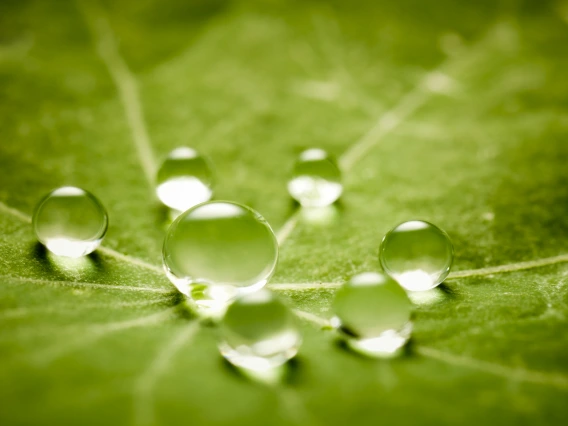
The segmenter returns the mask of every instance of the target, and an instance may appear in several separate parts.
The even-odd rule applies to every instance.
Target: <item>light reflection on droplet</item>
[[[158,198],[166,205],[180,212],[182,212],[202,202],[207,201],[211,198],[213,193],[209,186],[205,185],[200,179],[193,177],[180,177],[168,180],[158,186],[156,190]]]
[[[173,150],[164,161],[160,167],[157,174],[157,180],[156,193],[161,202],[172,209],[182,212],[198,204],[210,200],[213,194],[214,176],[212,166],[209,160],[190,147],[180,147]]]
[[[233,366],[234,369],[240,374],[250,380],[256,382],[271,386],[279,385],[284,382],[290,373],[290,365],[287,363],[273,367],[266,362],[260,362],[254,363],[250,362],[247,367],[243,367]]]
[[[405,327],[398,331],[392,330],[385,331],[378,336],[373,338],[363,339],[352,339],[346,340],[347,345],[357,352],[367,356],[386,359],[400,356],[404,349],[404,346],[410,337],[412,329],[412,325],[409,321]]]
[[[415,270],[411,271],[407,271],[403,273],[392,273],[392,277],[396,279],[404,288],[412,292],[421,291],[425,289],[432,289],[435,285],[435,281],[431,275],[424,271],[420,270]]]
[[[79,258],[94,251],[99,246],[102,239],[98,239],[94,241],[78,241],[65,238],[49,238],[44,241],[45,246],[47,247],[49,251],[58,255],[71,258]]]

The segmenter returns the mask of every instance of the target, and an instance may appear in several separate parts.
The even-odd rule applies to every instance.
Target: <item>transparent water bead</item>
[[[32,226],[37,238],[48,250],[57,255],[76,258],[93,252],[100,244],[107,230],[108,224],[108,217],[105,209],[98,199],[90,193],[80,188],[67,186],[56,189],[43,198],[37,206],[32,219]]]
[[[163,261],[168,277],[179,290],[193,300],[199,308],[210,309],[214,316],[216,310],[222,310],[230,300],[241,294],[258,290],[265,285],[276,267],[278,255],[278,246],[276,238],[270,226],[262,216],[251,208],[229,201],[212,201],[195,206],[181,214],[172,224],[168,230],[163,247]]]
[[[291,196],[300,203],[303,207],[322,207],[327,206],[335,202],[341,195],[343,188],[341,181],[341,172],[335,160],[325,151],[321,149],[312,148],[301,153],[294,167],[292,179],[288,183],[288,190]]]
[[[335,316],[332,320],[332,325],[337,328],[349,347],[362,354],[374,357],[388,357],[396,355],[408,340],[412,329],[412,325],[410,320],[412,305],[404,289],[395,281],[387,275],[373,272],[367,272],[355,276],[341,287],[336,294],[333,304]]]
[[[262,371],[276,368],[295,356],[301,343],[301,338],[294,315],[286,305],[272,293],[266,289],[239,297],[229,306],[220,326],[221,340],[219,347],[221,354],[230,362],[238,367],[250,370]]]
[[[443,230],[428,222],[415,220],[402,223],[391,230],[384,237],[379,250],[379,258],[384,271],[395,279],[406,289],[412,291],[423,291],[432,289],[442,283],[449,273],[453,260],[453,247],[449,237]]]
[[[209,161],[194,150],[187,147],[179,147],[171,152],[162,164],[157,175],[157,185],[156,192],[159,199],[167,206],[178,211],[184,211],[200,203],[205,202],[211,199],[214,190],[212,190],[214,178],[212,167]]]

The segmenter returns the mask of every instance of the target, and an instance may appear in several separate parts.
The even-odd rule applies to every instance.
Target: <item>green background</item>
[[[0,8],[0,425],[198,424],[225,425],[466,424],[564,424],[568,419],[568,184],[568,2],[428,1],[413,0],[365,2],[269,1],[123,1],[87,2],[2,0]],[[216,350],[215,329],[193,321],[160,268],[160,249],[169,216],[153,196],[153,175],[157,162],[178,145],[190,145],[211,157],[219,175],[215,198],[236,200],[259,210],[277,231],[286,223],[291,232],[282,246],[279,266],[271,284],[298,309],[327,319],[335,285],[357,272],[378,269],[377,252],[381,236],[399,221],[418,218],[436,223],[449,233],[456,248],[455,272],[441,288],[421,298],[414,313],[415,330],[406,354],[394,360],[367,360],[336,344],[333,333],[303,321],[304,344],[284,383],[273,388],[245,379],[224,363]],[[41,195],[60,185],[78,185],[95,193],[109,210],[110,227],[102,250],[77,262],[52,258],[35,241],[27,221]],[[286,191],[286,180],[296,154],[308,147],[321,146],[339,157],[344,170],[345,193],[339,204],[317,216],[297,213]]]

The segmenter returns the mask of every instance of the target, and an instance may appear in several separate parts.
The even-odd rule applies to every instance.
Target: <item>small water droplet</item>
[[[219,347],[221,354],[234,365],[240,368],[256,371],[264,371],[271,370],[280,366],[296,355],[301,342],[301,336],[298,329],[295,318],[290,310],[281,300],[268,290],[262,290],[239,297],[229,306],[220,326],[221,341]]]
[[[178,211],[184,211],[200,203],[205,202],[211,199],[213,192],[212,188],[214,179],[212,167],[209,161],[193,149],[186,147],[179,147],[171,152],[162,164],[157,175],[157,185],[156,192],[159,199],[167,206]]]
[[[405,291],[399,284],[387,275],[373,272],[367,272],[353,277],[340,288],[336,294],[333,304],[335,315],[331,322],[338,331],[350,348],[365,355],[375,357],[390,357],[395,356],[408,340],[412,329],[410,319],[412,304]]]
[[[98,199],[90,193],[80,188],[67,186],[56,189],[43,198],[37,206],[32,219],[32,225],[37,238],[48,250],[57,255],[75,258],[86,255],[94,251],[100,244],[107,230],[108,224],[108,217],[106,211]]]
[[[291,196],[300,203],[303,207],[322,207],[327,206],[335,202],[341,195],[343,188],[341,181],[341,173],[334,158],[330,156],[327,152],[321,149],[312,148],[302,152],[295,164],[292,177],[288,184],[288,190]]]
[[[424,221],[409,221],[398,225],[386,234],[380,246],[379,255],[380,262],[385,272],[396,280],[406,289],[412,291],[423,291],[431,289],[442,283],[449,273],[453,260],[453,247],[447,234],[435,225]]]

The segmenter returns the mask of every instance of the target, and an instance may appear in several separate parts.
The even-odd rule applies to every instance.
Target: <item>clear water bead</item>
[[[406,289],[412,291],[424,291],[432,289],[442,283],[449,273],[453,260],[453,247],[449,237],[443,230],[428,222],[415,220],[402,223],[391,230],[384,237],[379,250],[379,258],[384,271],[399,282]]]
[[[200,203],[205,202],[211,199],[214,190],[212,190],[214,178],[212,167],[209,161],[194,150],[187,147],[179,147],[171,152],[162,164],[157,175],[157,185],[156,192],[159,199],[167,206],[178,211],[184,211]]]
[[[412,306],[410,299],[404,289],[395,281],[387,275],[373,272],[369,272],[354,276],[338,290],[333,303],[333,308],[335,316],[332,320],[332,325],[337,328],[349,347],[362,354],[375,357],[387,357],[395,355],[404,345],[410,337],[412,326],[410,319]]]
[[[179,290],[194,301],[198,307],[213,310],[222,309],[232,299],[241,294],[258,290],[265,285],[276,267],[278,255],[278,243],[270,226],[262,216],[251,208],[230,201],[212,201],[195,206],[181,214],[171,225],[166,236],[163,249],[163,261],[168,277]]]
[[[56,189],[43,198],[37,206],[34,213],[32,221],[33,229],[38,239],[48,250],[57,255],[76,258],[93,252],[100,244],[107,230],[108,224],[108,217],[105,209],[98,199],[90,193],[82,189],[68,186]]]
[[[288,190],[291,196],[300,203],[303,207],[322,207],[327,206],[335,202],[341,195],[343,188],[341,181],[341,172],[335,160],[325,151],[321,149],[312,148],[301,153],[294,167],[292,179],[288,183]]]
[[[296,355],[301,343],[301,338],[294,315],[286,305],[272,293],[266,289],[239,297],[228,308],[220,326],[221,340],[219,347],[221,354],[230,362],[238,367],[253,370],[266,370],[280,366]]]

